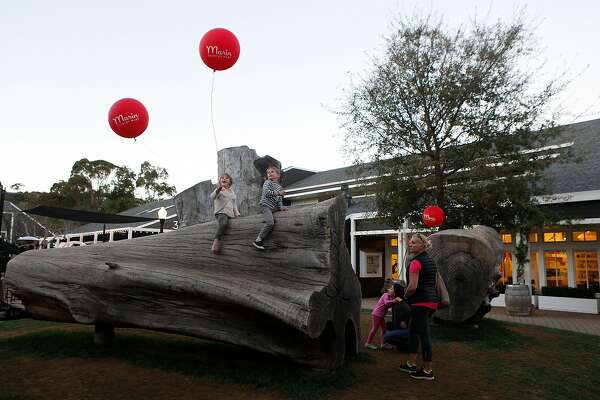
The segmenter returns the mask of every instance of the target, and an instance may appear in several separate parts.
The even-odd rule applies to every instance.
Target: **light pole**
[[[164,224],[167,216],[167,212],[165,208],[163,207],[161,207],[158,211],[158,216],[160,223],[160,233],[163,233]]]

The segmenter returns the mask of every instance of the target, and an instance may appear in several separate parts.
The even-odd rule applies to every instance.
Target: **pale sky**
[[[351,78],[363,75],[369,66],[369,57],[381,54],[384,36],[390,32],[389,24],[394,15],[435,12],[451,24],[467,23],[474,17],[486,21],[510,18],[518,7],[526,4],[528,15],[539,24],[537,34],[547,60],[546,73],[553,74],[568,69],[576,79],[564,96],[565,123],[600,118],[600,57],[598,49],[600,5],[594,0],[495,0],[427,0],[243,1],[90,1],[0,0],[0,181],[6,186],[19,182],[28,190],[48,191],[53,182],[68,178],[72,164],[80,158],[102,159],[137,170],[144,160],[167,169],[178,192],[206,179],[216,180],[216,151],[210,124],[210,88],[212,71],[201,62],[197,47],[204,32],[216,27],[228,28],[239,38],[241,49],[239,60],[231,69],[217,73],[214,92],[214,119],[219,148],[247,145],[261,155],[269,154],[281,160],[284,167],[293,166],[320,171],[349,165],[342,152],[343,136],[338,118],[329,109],[338,107]],[[144,103],[150,114],[149,128],[136,142],[115,135],[107,123],[109,106],[122,97],[133,97]]]

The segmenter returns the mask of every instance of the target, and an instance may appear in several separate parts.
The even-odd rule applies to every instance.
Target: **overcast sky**
[[[338,106],[351,77],[361,76],[369,67],[369,56],[379,55],[393,15],[435,12],[452,24],[468,23],[473,17],[486,21],[511,18],[517,8],[526,4],[528,15],[539,23],[538,38],[548,60],[547,72],[551,74],[567,69],[578,76],[564,97],[565,123],[598,118],[600,89],[598,39],[600,35],[598,2],[593,0],[547,1],[420,0],[250,1],[88,1],[0,0],[0,181],[6,186],[19,182],[28,190],[47,191],[54,182],[68,178],[72,164],[80,158],[103,159],[137,170],[145,159],[168,170],[171,182],[181,191],[204,179],[216,180],[216,151],[210,124],[210,87],[212,71],[203,64],[198,53],[198,43],[205,32],[219,26],[236,33],[242,50],[237,65],[216,75],[214,94],[214,119],[219,148],[247,145],[262,155],[268,154],[281,160],[284,167],[295,166],[320,171],[349,165],[341,151],[343,134],[331,109]],[[108,109],[118,99],[131,96],[146,104],[151,121],[145,133],[136,142],[114,135],[107,122]]]

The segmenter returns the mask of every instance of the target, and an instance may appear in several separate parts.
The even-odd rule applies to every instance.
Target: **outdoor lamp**
[[[167,216],[167,212],[165,208],[163,207],[161,207],[158,211],[158,216],[160,223],[160,233],[163,233],[164,224]]]

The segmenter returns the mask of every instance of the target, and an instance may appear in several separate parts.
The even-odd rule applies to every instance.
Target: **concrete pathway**
[[[587,334],[591,335],[600,336],[600,315],[577,313],[555,311],[539,310],[536,309],[531,316],[525,317],[511,316],[507,314],[504,307],[492,307],[492,310],[484,317],[492,319],[513,323],[546,327]],[[366,298],[362,300],[362,308],[370,310],[374,307],[378,300],[377,298]]]

